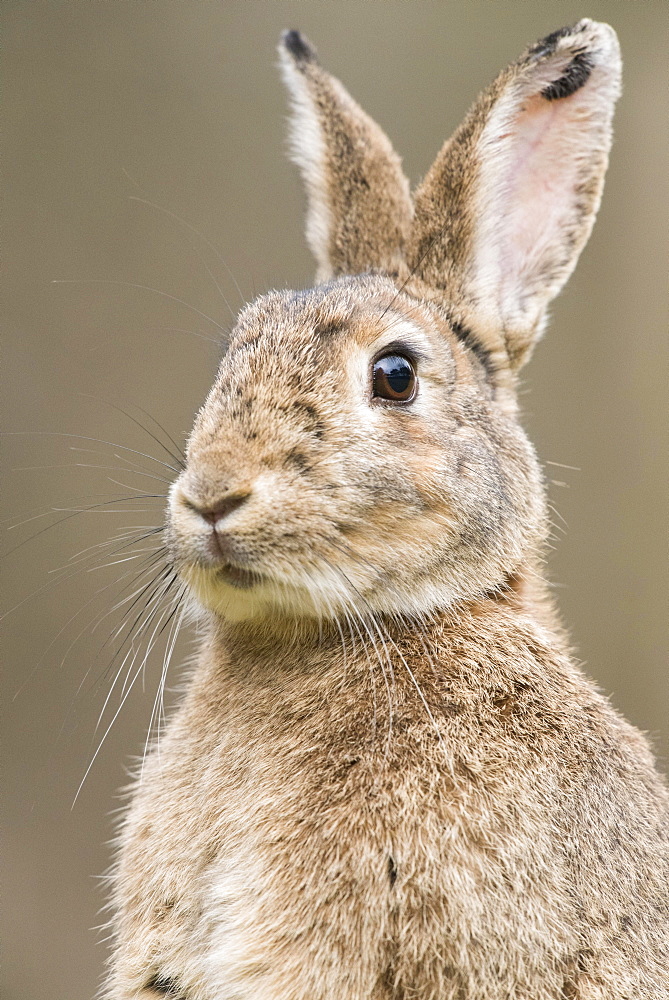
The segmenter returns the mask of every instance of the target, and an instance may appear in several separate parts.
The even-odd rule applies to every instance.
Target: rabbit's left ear
[[[419,278],[461,304],[468,337],[474,337],[499,367],[519,368],[542,330],[546,307],[567,280],[590,233],[599,204],[611,140],[611,120],[620,88],[621,63],[616,34],[608,25],[584,20],[544,38],[504,71],[480,97],[461,126],[443,148],[415,195],[415,222],[406,260]]]
[[[341,83],[322,68],[310,43],[298,31],[287,31],[282,36],[279,52],[283,75],[293,102],[292,155],[302,172],[308,195],[307,239],[318,265],[318,281],[338,275],[362,273],[373,269],[398,274],[405,268],[403,251],[408,238],[413,211],[408,182],[402,171],[400,160],[384,132],[351,97]]]

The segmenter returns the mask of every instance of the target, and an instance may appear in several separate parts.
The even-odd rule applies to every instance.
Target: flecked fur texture
[[[112,886],[114,950],[104,996],[109,1000],[657,1000],[669,999],[668,796],[643,736],[621,718],[574,663],[542,574],[547,527],[543,484],[536,457],[516,418],[515,375],[542,329],[545,308],[570,273],[590,231],[601,193],[621,68],[615,35],[608,26],[582,20],[533,46],[481,96],[412,199],[389,140],[319,65],[313,47],[295,31],[283,36],[282,64],[295,106],[294,147],[310,196],[308,231],[323,282],[307,292],[272,292],[244,309],[189,441],[186,468],[172,488],[168,517],[169,551],[201,620],[203,639],[180,707],[137,780],[121,830]],[[410,358],[416,373],[416,395],[400,404],[375,395],[374,362],[390,354]]]

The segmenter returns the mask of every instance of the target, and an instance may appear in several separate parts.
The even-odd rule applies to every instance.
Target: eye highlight
[[[417,381],[413,363],[405,356],[398,354],[389,354],[377,359],[374,363],[372,376],[373,386],[372,396],[394,402],[409,402],[414,398],[417,385]]]

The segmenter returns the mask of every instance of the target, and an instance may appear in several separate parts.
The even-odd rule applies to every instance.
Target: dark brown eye
[[[408,402],[414,397],[416,388],[416,375],[411,361],[402,355],[390,354],[375,360],[373,368],[373,397],[380,398],[396,402]]]

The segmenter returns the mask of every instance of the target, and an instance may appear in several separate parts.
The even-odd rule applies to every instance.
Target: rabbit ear
[[[470,332],[498,363],[516,368],[525,361],[542,328],[546,307],[567,280],[590,233],[600,200],[611,140],[611,119],[620,88],[621,65],[617,37],[611,27],[584,19],[572,27],[560,29],[528,49],[519,61],[509,66],[479,98],[454,136],[446,143],[415,195],[415,221],[407,256],[409,265],[423,281],[461,299]]]
[[[283,33],[279,50],[283,75],[293,102],[292,154],[304,177],[308,196],[307,239],[318,265],[318,279],[323,280],[338,274],[354,274],[376,269],[398,274],[404,267],[403,251],[410,229],[412,206],[408,183],[401,169],[401,162],[384,133],[350,96],[340,82],[320,67],[314,48],[297,30]]]

